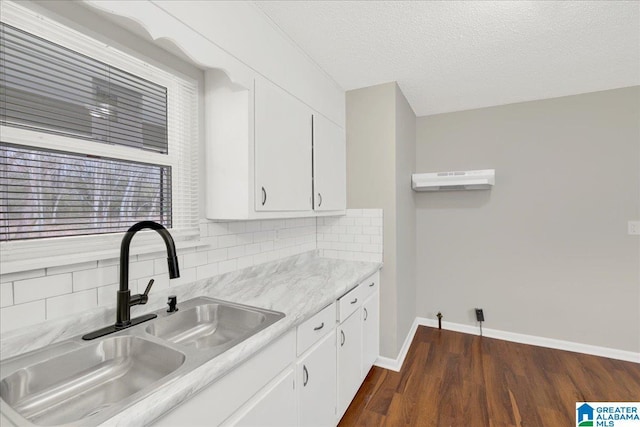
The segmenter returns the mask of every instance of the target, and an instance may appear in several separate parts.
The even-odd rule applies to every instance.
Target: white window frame
[[[143,78],[167,88],[168,154],[155,153],[130,147],[113,145],[14,127],[0,125],[0,134],[3,142],[40,148],[169,166],[172,171],[172,226],[171,233],[178,246],[190,246],[189,242],[198,240],[199,234],[197,197],[198,193],[197,152],[198,85],[196,81],[177,72],[169,72],[149,64],[140,59],[88,36],[13,2],[1,1],[0,6],[0,21]],[[111,258],[118,255],[123,232],[115,233],[0,242],[1,274],[18,271]],[[132,253],[156,252],[164,247],[150,232],[136,238]]]

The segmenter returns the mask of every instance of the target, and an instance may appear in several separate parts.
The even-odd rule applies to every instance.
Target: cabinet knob
[[[341,330],[341,347],[344,346],[346,339],[345,335],[343,330]]]
[[[364,319],[362,320],[366,321],[368,317],[368,312],[366,308],[362,309],[364,310]]]
[[[369,287],[373,287],[375,284],[375,282],[371,282],[371,285],[370,283]]]
[[[318,193],[318,200],[319,198],[318,206],[319,208],[322,204],[322,197],[321,193]]]
[[[315,327],[313,330],[316,331],[321,330],[324,326],[324,322],[322,322],[320,326]]]
[[[354,300],[350,302],[350,304],[354,304],[357,303],[358,299],[359,298],[355,298]]]
[[[303,386],[306,386],[308,382],[309,378],[309,374],[306,365],[303,365]]]
[[[267,198],[267,194],[266,191],[264,187],[261,187],[262,193],[262,205],[264,206],[266,202]]]

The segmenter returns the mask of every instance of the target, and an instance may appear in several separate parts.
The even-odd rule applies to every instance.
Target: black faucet
[[[121,244],[120,259],[120,278],[119,289],[117,293],[116,323],[83,336],[83,340],[91,340],[112,333],[122,330],[157,317],[157,314],[148,314],[132,319],[130,315],[130,306],[146,304],[148,300],[148,294],[153,284],[153,278],[148,284],[143,294],[137,294],[132,296],[128,287],[129,267],[129,252],[131,240],[137,232],[143,229],[151,229],[157,232],[163,238],[167,251],[167,256],[169,276],[172,279],[179,277],[179,267],[174,242],[168,230],[162,225],[152,221],[143,221],[135,224],[126,231]]]

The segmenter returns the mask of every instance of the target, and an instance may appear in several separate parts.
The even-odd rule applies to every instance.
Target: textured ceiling
[[[640,85],[640,1],[257,1],[256,6],[300,48],[346,91],[391,81],[397,82],[418,116],[576,94],[636,85]]]

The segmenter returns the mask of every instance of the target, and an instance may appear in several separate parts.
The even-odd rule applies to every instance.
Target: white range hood
[[[462,190],[489,190],[495,183],[495,169],[490,169],[486,170],[460,171],[412,174],[412,189],[415,191],[439,191]]]

